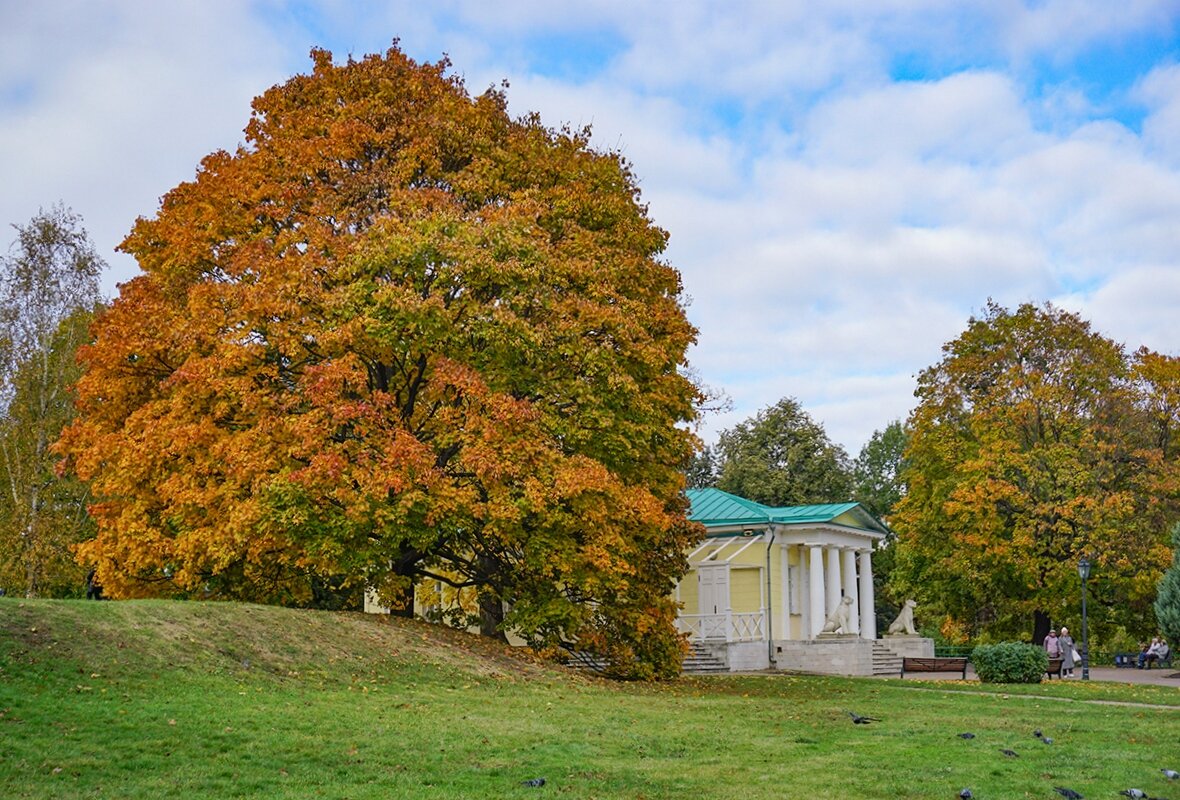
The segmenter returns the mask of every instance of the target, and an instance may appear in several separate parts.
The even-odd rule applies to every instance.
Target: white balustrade
[[[677,619],[677,628],[683,633],[687,633],[692,637],[698,639],[722,639],[728,641],[758,641],[766,639],[765,625],[766,615],[764,609],[757,612],[708,615],[680,615]]]

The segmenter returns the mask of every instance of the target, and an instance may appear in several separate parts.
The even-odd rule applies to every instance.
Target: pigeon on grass
[[[967,740],[975,738],[975,734],[967,732],[957,734],[958,738]]]
[[[1170,780],[1175,780],[1180,778],[1180,772],[1170,769],[1166,768],[1162,768],[1160,771]]]
[[[880,719],[867,716],[862,716],[851,711],[847,711],[854,724],[868,724],[877,721],[881,721]]]
[[[999,751],[1008,757],[1013,758],[1019,757],[1017,753],[1010,749],[1002,749]]]
[[[1084,800],[1083,795],[1069,788],[1063,787],[1054,787],[1054,791],[1059,794],[1067,800]]]
[[[528,780],[522,782],[522,785],[526,787],[538,788],[544,786],[546,782],[545,778],[541,777]]]
[[[1143,798],[1147,798],[1147,794],[1143,790],[1136,788],[1129,788],[1118,792],[1121,795],[1138,800]]]
[[[964,788],[959,792],[958,797],[962,800],[973,800],[974,796],[969,788]]]

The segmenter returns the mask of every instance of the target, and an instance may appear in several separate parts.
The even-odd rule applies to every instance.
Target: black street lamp
[[[1082,635],[1083,639],[1082,656],[1082,680],[1089,680],[1089,662],[1087,612],[1086,597],[1087,593],[1086,588],[1092,565],[1089,559],[1084,556],[1079,560],[1077,569],[1082,582]]]

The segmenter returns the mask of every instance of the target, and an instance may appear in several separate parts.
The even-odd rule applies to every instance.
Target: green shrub
[[[973,649],[970,659],[981,682],[990,683],[1040,683],[1048,667],[1048,658],[1044,649],[1039,646],[1015,642],[1007,642],[991,645],[980,645]]]

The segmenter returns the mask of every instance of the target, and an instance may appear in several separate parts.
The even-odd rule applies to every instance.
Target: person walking
[[[1068,628],[1063,626],[1057,639],[1058,645],[1060,649],[1062,661],[1062,673],[1063,677],[1073,677],[1073,670],[1078,659],[1078,655],[1076,651],[1074,641],[1070,635]]]

